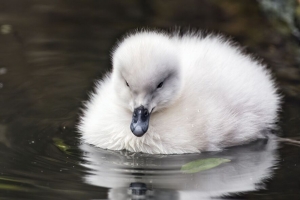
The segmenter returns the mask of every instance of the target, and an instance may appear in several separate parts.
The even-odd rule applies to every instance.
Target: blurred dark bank
[[[300,136],[300,2],[296,0],[202,0],[170,1],[148,0],[143,1],[53,0],[1,0],[0,5],[0,199],[185,199],[206,199],[214,197],[229,199],[300,199],[300,193],[300,146],[296,143],[277,143],[273,136],[266,141],[258,141],[248,145],[232,148],[220,153],[206,153],[199,155],[148,155],[136,153],[107,151],[80,143],[75,127],[82,102],[88,98],[87,92],[91,90],[95,80],[103,75],[110,67],[110,52],[114,44],[127,31],[143,27],[169,30],[175,27],[181,27],[183,31],[193,29],[224,33],[245,47],[245,51],[259,56],[272,70],[282,93],[285,97],[279,123],[279,130],[274,133],[282,137],[298,140]],[[200,171],[193,173],[183,171],[182,166],[190,162],[205,159],[222,159],[231,161],[215,166],[200,166]]]

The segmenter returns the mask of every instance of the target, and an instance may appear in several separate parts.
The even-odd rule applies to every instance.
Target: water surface
[[[78,119],[82,102],[88,99],[87,92],[91,90],[95,80],[103,75],[110,67],[110,51],[117,40],[127,31],[140,27],[157,27],[165,29],[181,25],[183,32],[190,27],[223,33],[230,36],[245,47],[245,51],[260,56],[272,71],[285,98],[279,124],[279,130],[272,133],[285,137],[297,139],[300,137],[300,89],[299,40],[296,33],[297,23],[288,24],[270,14],[263,5],[251,0],[237,1],[198,1],[194,0],[182,1],[100,1],[88,0],[84,1],[72,0],[63,1],[49,0],[40,1],[28,0],[2,0],[0,4],[0,193],[1,199],[114,199],[135,198],[129,184],[136,183],[136,190],[141,190],[143,195],[151,199],[202,199],[226,194],[226,198],[259,199],[299,199],[300,147],[295,144],[282,143],[277,144],[274,139],[264,140],[240,147],[232,148],[220,153],[160,156],[103,150],[81,143],[74,127]],[[221,158],[231,160],[216,167],[194,173],[186,173],[181,170],[182,165],[194,161],[209,158]],[[292,11],[289,16],[294,19],[296,14]]]

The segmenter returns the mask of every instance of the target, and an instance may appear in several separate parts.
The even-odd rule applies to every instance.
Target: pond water
[[[300,53],[299,49],[297,3],[291,4],[275,1],[278,5],[270,8],[270,1],[266,0],[259,4],[253,0],[235,1],[226,0],[148,1],[122,1],[68,0],[64,1],[52,0],[37,1],[33,0],[2,0],[0,5],[0,199],[175,199],[201,199],[214,198],[235,199],[298,199],[300,195],[300,156],[300,147],[298,143],[284,142],[277,142],[274,134],[284,138],[300,139]],[[104,150],[81,143],[75,128],[83,101],[88,99],[87,92],[91,90],[94,82],[110,69],[110,52],[115,42],[127,31],[142,27],[170,29],[180,25],[183,31],[192,28],[224,33],[246,47],[245,51],[260,56],[273,72],[284,99],[278,130],[272,132],[267,140],[256,141],[248,145],[230,148],[222,152],[180,155],[150,155],[123,151],[119,152]],[[194,171],[186,169],[182,166],[193,161],[198,168]],[[282,15],[287,10],[288,14]]]

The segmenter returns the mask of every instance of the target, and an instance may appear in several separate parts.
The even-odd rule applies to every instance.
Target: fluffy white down
[[[260,63],[249,56],[244,54],[223,37],[210,35],[203,38],[200,34],[189,34],[181,36],[149,31],[143,31],[129,35],[120,43],[113,53],[113,70],[97,83],[95,91],[86,105],[78,127],[84,141],[101,148],[116,150],[126,149],[130,151],[143,152],[153,154],[175,154],[222,150],[225,147],[242,144],[263,137],[262,130],[271,128],[276,121],[280,100],[273,81],[268,70]],[[149,129],[143,137],[136,137],[129,128],[132,118],[133,103],[132,99],[133,93],[126,87],[125,80],[116,74],[126,69],[127,76],[133,85],[137,86],[146,82],[153,82],[154,76],[160,76],[162,70],[167,67],[172,68],[178,67],[179,78],[175,79],[175,86],[168,86],[162,91],[161,98],[165,95],[166,101],[157,106],[150,118]],[[169,93],[170,88],[176,90],[173,95]]]

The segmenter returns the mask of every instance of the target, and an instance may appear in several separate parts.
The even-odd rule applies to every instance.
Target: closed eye
[[[126,85],[129,87],[129,85],[127,81],[125,80]]]
[[[160,84],[156,87],[158,88],[161,88],[162,87],[164,82],[163,82],[159,83]]]

